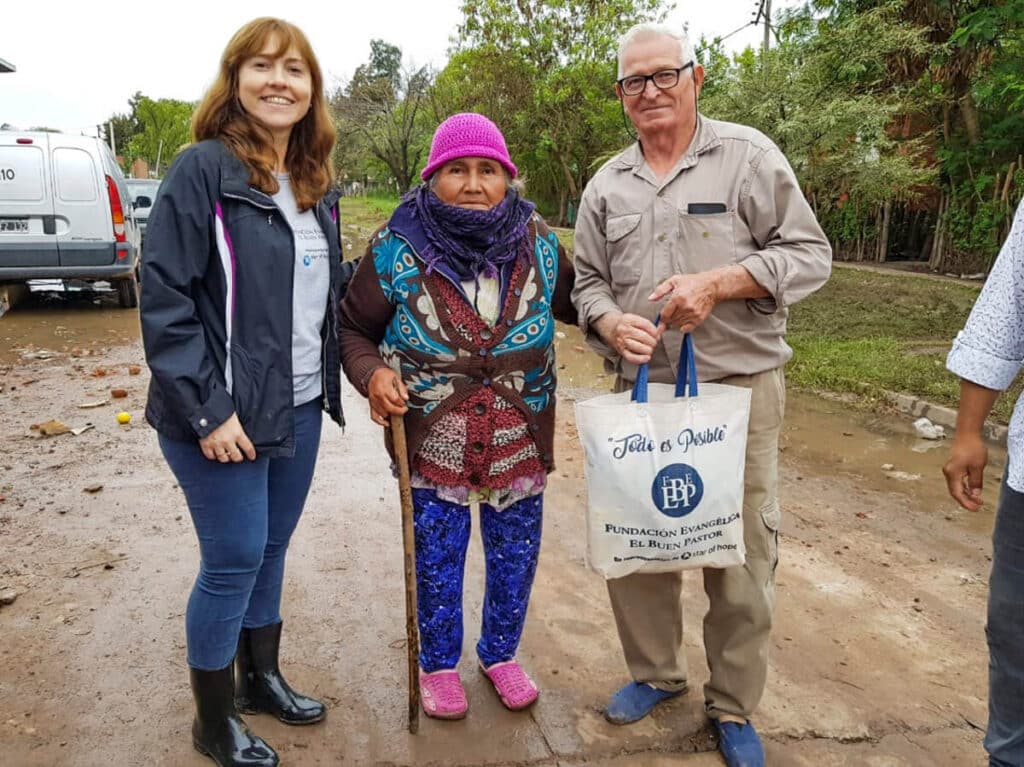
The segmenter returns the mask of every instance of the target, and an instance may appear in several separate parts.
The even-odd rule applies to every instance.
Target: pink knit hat
[[[503,135],[496,125],[483,115],[476,113],[459,113],[448,118],[439,125],[433,137],[428,163],[421,173],[421,178],[426,181],[439,167],[452,160],[465,157],[485,157],[499,162],[510,174],[514,179],[517,175],[517,168],[511,161]]]

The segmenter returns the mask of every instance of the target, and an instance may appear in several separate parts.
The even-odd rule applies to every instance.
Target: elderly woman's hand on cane
[[[371,376],[368,386],[368,396],[371,412],[371,418],[377,425],[386,426],[390,424],[390,415],[404,415],[408,409],[405,403],[409,398],[406,386],[392,369],[387,367],[380,367],[375,370]]]

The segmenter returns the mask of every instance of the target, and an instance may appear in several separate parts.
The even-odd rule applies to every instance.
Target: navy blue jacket
[[[293,456],[294,450],[292,356],[292,301],[295,246],[291,229],[270,195],[248,185],[249,169],[218,140],[207,140],[182,150],[161,185],[149,220],[141,270],[141,320],[146,359],[152,374],[145,417],[158,432],[172,439],[192,442],[206,436],[235,413],[260,456]],[[335,421],[344,426],[341,402],[337,309],[354,266],[341,261],[337,192],[329,192],[314,209],[329,246],[330,289],[322,335],[323,405]]]

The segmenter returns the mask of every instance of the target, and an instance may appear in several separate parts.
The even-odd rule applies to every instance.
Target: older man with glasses
[[[620,41],[616,92],[639,140],[603,166],[583,193],[575,234],[576,281],[573,296],[587,340],[617,372],[616,390],[631,388],[640,364],[649,363],[650,381],[672,383],[684,332],[693,333],[699,379],[749,387],[752,394],[744,483],[745,565],[702,571],[710,606],[704,620],[704,642],[711,678],[704,688],[705,710],[718,729],[722,754],[730,767],[755,767],[765,764],[762,743],[749,719],[761,698],[766,680],[780,517],[777,458],[785,398],[783,367],[793,354],[785,339],[787,308],[823,285],[830,274],[831,250],[784,156],[771,140],[753,128],[704,118],[696,105],[705,74],[687,37],[662,26],[645,24],[632,28]],[[659,702],[686,692],[688,672],[682,642],[681,572],[633,575],[608,581],[608,590],[631,680],[611,697],[605,715],[620,725],[644,718]]]

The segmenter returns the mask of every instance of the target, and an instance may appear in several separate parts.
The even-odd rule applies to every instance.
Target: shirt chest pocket
[[[679,211],[679,246],[675,254],[676,268],[683,273],[693,273],[706,271],[734,263],[737,259],[737,252],[735,232],[737,223],[735,211],[710,214],[693,214]]]
[[[642,216],[639,212],[609,217],[606,224],[606,246],[609,269],[613,287],[634,285],[639,281],[641,273],[643,246],[641,242],[640,223]]]

